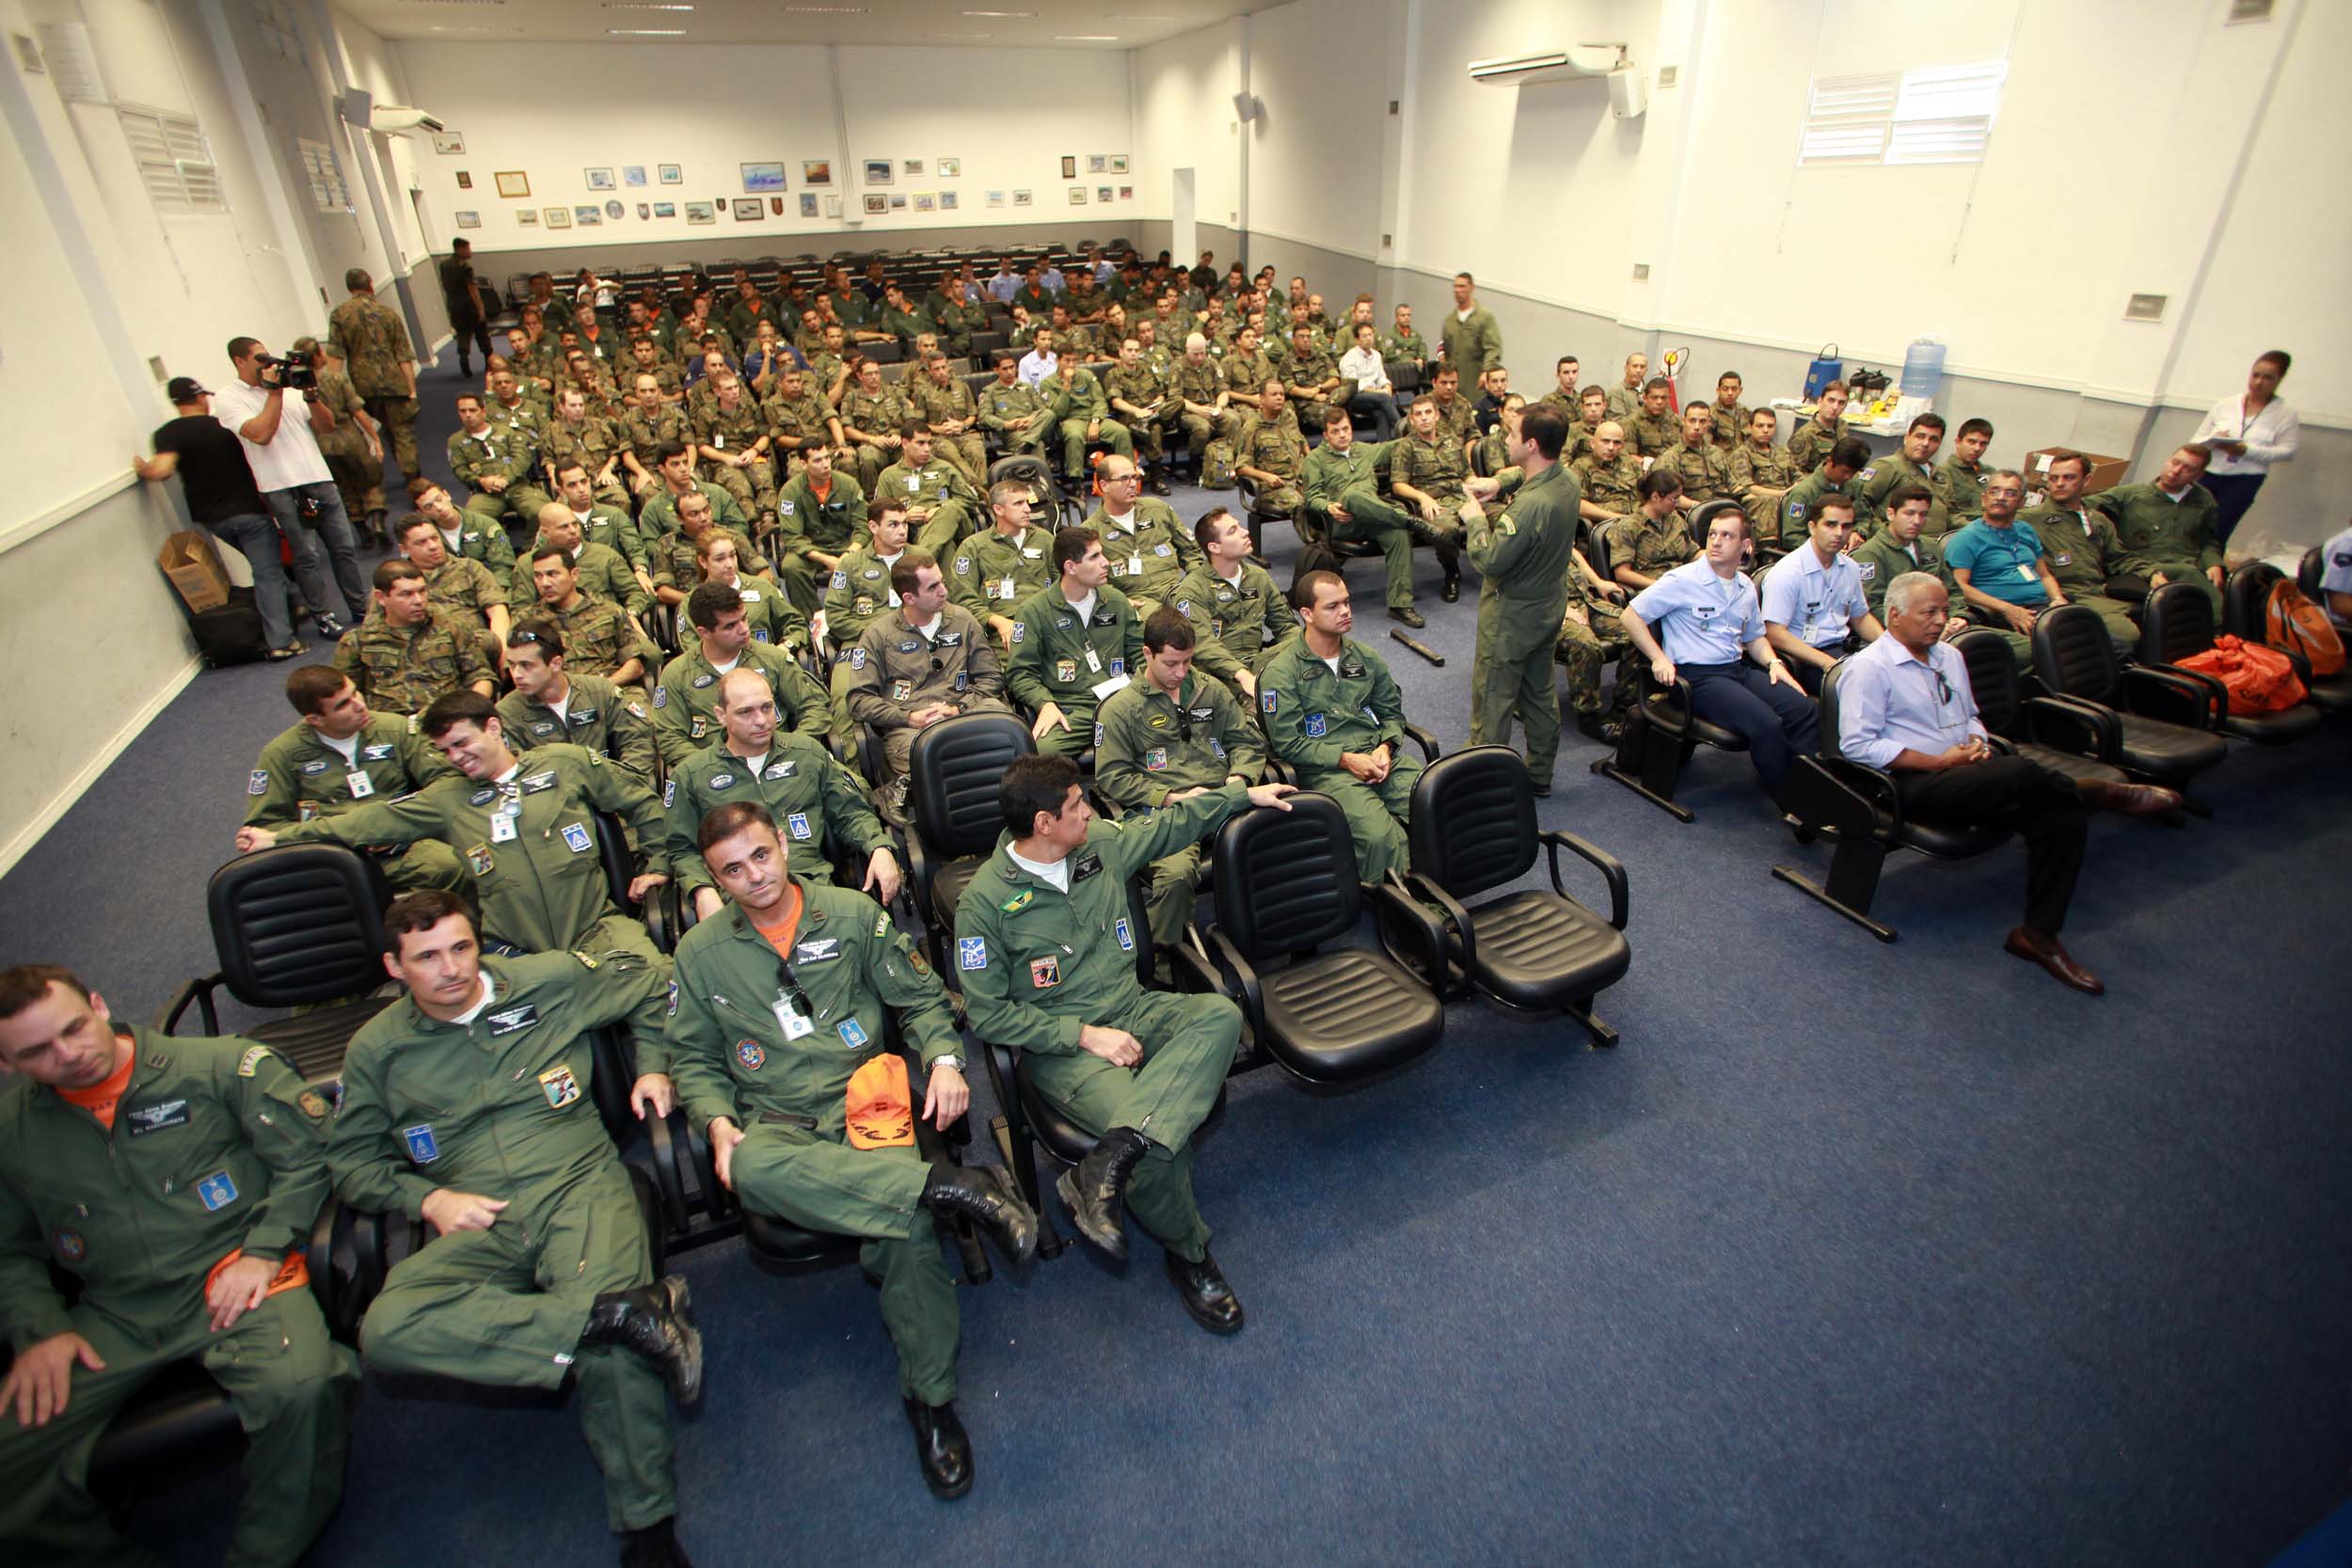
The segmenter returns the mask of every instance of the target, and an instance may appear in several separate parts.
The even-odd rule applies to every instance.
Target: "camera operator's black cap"
[[[196,378],[184,376],[171,378],[167,387],[167,395],[168,400],[176,404],[192,403],[208,392]]]

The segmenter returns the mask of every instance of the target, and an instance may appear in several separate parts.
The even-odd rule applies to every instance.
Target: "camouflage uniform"
[[[1685,515],[1709,500],[1737,495],[1728,456],[1709,442],[1695,449],[1679,443],[1659,457],[1655,466],[1675,473],[1682,480]]]
[[[1751,533],[1759,556],[1783,554],[1789,546],[1782,541],[1780,501],[1802,476],[1787,447],[1757,448],[1752,440],[1742,440],[1730,455],[1732,487],[1751,523]],[[1780,498],[1763,495],[1764,490],[1781,491]]]
[[[1653,523],[1637,511],[1610,523],[1607,535],[1608,552],[1613,571],[1621,565],[1654,578],[1696,558],[1698,551],[1684,517],[1671,511],[1661,523]]]
[[[800,399],[787,401],[779,393],[771,393],[762,404],[774,450],[787,454],[788,472],[796,475],[803,466],[802,453],[810,447],[832,445],[831,424],[838,418],[831,404],[814,389],[805,389]],[[835,472],[848,474],[854,468],[854,457],[847,444],[832,446]]]
[[[877,501],[886,497],[902,501],[909,509],[910,531],[917,535],[917,546],[937,558],[946,558],[982,509],[981,498],[957,468],[936,456],[919,468],[910,467],[902,454],[878,476],[873,493]]]
[[[492,607],[505,607],[510,603],[507,589],[499,582],[497,576],[479,561],[455,555],[446,557],[440,566],[425,573],[429,604],[449,612],[473,629],[485,664],[495,671],[503,665],[503,651],[487,624],[486,610]]]
[[[1221,365],[1213,357],[1195,365],[1188,356],[1176,362],[1175,384],[1179,396],[1186,402],[1216,408],[1220,394],[1229,390]],[[1213,439],[1238,440],[1245,421],[1244,412],[1230,404],[1213,418],[1185,410],[1179,415],[1191,451],[1198,457]]]
[[[1172,393],[1168,380],[1145,361],[1130,365],[1122,361],[1114,365],[1105,377],[1106,393],[1147,411],[1144,420],[1121,417],[1130,429],[1137,455],[1146,463],[1156,464],[1164,460],[1167,435],[1182,413],[1182,401]]]
[[[1811,473],[1827,456],[1830,451],[1848,433],[1847,421],[1841,416],[1832,428],[1824,429],[1817,418],[1807,420],[1792,432],[1787,444],[1787,450],[1800,475]]]
[[[380,454],[370,454],[367,436],[352,414],[364,408],[364,402],[344,371],[329,366],[317,370],[317,401],[330,411],[336,422],[330,430],[313,433],[318,449],[327,464],[349,517],[357,524],[371,513],[386,509]]]
[[[632,657],[642,660],[648,671],[659,658],[659,650],[640,635],[622,608],[612,601],[584,593],[576,594],[569,610],[559,610],[542,602],[536,612],[556,622],[564,636],[566,670],[612,679],[616,671]],[[636,688],[623,687],[624,694],[633,697],[640,695]]]
[[[895,387],[885,384],[880,392],[868,392],[852,384],[842,397],[839,413],[846,429],[855,428],[874,436],[897,436],[914,414]],[[896,445],[879,446],[858,442],[852,437],[856,476],[862,487],[871,496],[882,469],[898,460],[899,449]]]
[[[1259,420],[1248,431],[1237,451],[1237,465],[1275,475],[1280,483],[1258,489],[1254,510],[1267,515],[1295,515],[1304,503],[1303,483],[1308,454],[1305,440],[1292,420],[1281,418]]]
[[[726,410],[714,396],[693,420],[694,439],[702,446],[738,453],[748,450],[768,435],[768,423],[757,404],[749,395],[739,396],[734,410]],[[775,504],[777,489],[772,462],[763,455],[742,467],[704,459],[703,473],[732,495],[745,513],[772,511]]]
[[[1639,460],[1628,450],[1621,450],[1615,463],[1602,466],[1597,453],[1590,453],[1572,464],[1572,471],[1579,483],[1581,499],[1621,516],[1632,515],[1637,504],[1636,489],[1643,472]],[[1587,531],[1602,525],[1587,521]]]
[[[594,484],[594,499],[598,502],[626,512],[629,507],[630,496],[619,477],[618,460],[628,440],[611,420],[591,413],[577,427],[559,419],[551,423],[542,450],[549,479],[573,461],[583,467]],[[615,465],[612,478],[602,478],[608,462]]]
[[[1004,677],[995,640],[972,613],[952,603],[943,609],[930,639],[907,625],[903,612],[878,613],[866,623],[848,661],[844,695],[850,719],[873,730],[883,741],[887,776],[875,783],[885,785],[907,773],[913,742],[920,732],[909,725],[909,715],[924,707],[946,702],[963,713],[1009,711],[1004,700]]]
[[[1708,404],[1713,422],[1710,441],[1728,460],[1735,449],[1750,444],[1749,424],[1754,411],[1744,404],[1737,403],[1726,410],[1719,401]]]
[[[632,614],[648,609],[650,599],[626,560],[610,546],[587,541],[573,553],[573,565],[580,592],[618,604]],[[535,541],[532,550],[518,559],[507,601],[524,608],[519,614],[534,613],[541,608],[532,570],[539,544]]]
[[[475,630],[451,612],[428,606],[427,619],[412,626],[395,626],[377,607],[339,641],[332,663],[351,679],[373,708],[385,713],[418,714],[440,694],[494,680],[493,670],[485,662]]]
[[[1681,444],[1682,427],[1680,420],[1671,410],[1653,416],[1645,411],[1637,412],[1625,426],[1628,438],[1627,450],[1639,456],[1663,460],[1667,453]]]
[[[951,373],[944,387],[923,372],[910,379],[906,395],[918,416],[932,427],[936,455],[954,466],[976,489],[986,484],[988,466],[984,440],[978,433],[978,406],[970,388],[959,377]],[[941,425],[960,421],[965,428],[958,435],[943,434]]]
[[[335,356],[342,359],[353,384],[365,402],[368,412],[385,433],[404,477],[420,476],[415,433],[419,407],[402,366],[416,359],[406,329],[399,315],[366,294],[354,294],[333,309],[329,319],[328,348]]]

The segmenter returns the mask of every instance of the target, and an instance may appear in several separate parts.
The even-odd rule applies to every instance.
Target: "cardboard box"
[[[2085,488],[2086,494],[2103,491],[2122,483],[2130,459],[2083,451],[2090,466]],[[2071,449],[2045,448],[2027,452],[2021,466],[2026,476],[2028,489],[2037,491],[2044,488],[2049,459],[2055,451]]]
[[[211,538],[201,531],[178,531],[168,536],[158,555],[158,563],[192,613],[220,608],[229,602],[230,581]]]

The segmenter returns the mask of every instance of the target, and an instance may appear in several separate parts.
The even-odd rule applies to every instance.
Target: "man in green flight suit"
[[[1508,455],[1523,475],[1517,492],[1491,525],[1474,495],[1463,503],[1468,554],[1483,574],[1472,678],[1470,744],[1506,744],[1515,712],[1526,734],[1527,770],[1538,797],[1549,796],[1560,735],[1559,705],[1551,671],[1574,562],[1579,491],[1575,478],[1558,462],[1567,429],[1554,409],[1539,406],[1523,412]]]
[[[1943,640],[1948,641],[1981,625],[2000,635],[2010,646],[2021,675],[2031,668],[2030,642],[2009,628],[2000,619],[1964,605],[1963,593],[1944,559],[1944,542],[1926,537],[1923,531],[1933,498],[1922,484],[1898,485],[1886,499],[1885,523],[1878,532],[1849,552],[1862,582],[1868,611],[1883,625],[1886,592],[1897,577],[1915,572],[1929,574],[1945,585],[1953,612],[1948,615]],[[1843,508],[1850,522],[1855,507],[1850,497],[1833,491],[1813,502],[1808,509],[1809,520]]]
[[[821,592],[839,566],[843,556],[866,531],[868,500],[854,476],[836,464],[834,451],[821,443],[805,448],[801,467],[784,486],[777,500],[778,528],[768,546],[774,556],[778,579],[793,605],[805,617],[814,617],[821,604]]]
[[[2200,483],[2211,459],[2211,448],[2198,442],[2177,448],[2166,460],[2154,481],[2112,487],[2089,498],[2090,505],[2111,519],[2123,552],[2124,570],[2148,577],[2152,589],[2171,582],[2188,582],[2203,590],[2213,604],[2216,626],[2219,626],[2223,553],[2217,526],[2217,502]]]
[[[1052,531],[1033,523],[1027,484],[1010,479],[998,482],[990,491],[992,529],[964,539],[953,556],[949,578],[952,602],[981,620],[997,638],[1001,651],[1009,652],[1017,606],[1053,580],[1050,554]]]
[[[765,674],[792,730],[822,737],[834,724],[826,692],[787,653],[753,641],[738,589],[709,581],[697,586],[686,600],[687,616],[696,641],[667,662],[653,693],[653,726],[664,765],[675,768],[715,736],[718,678],[739,663]]]
[[[1057,426],[1052,408],[1036,388],[1019,378],[1019,358],[1008,351],[999,350],[994,358],[995,380],[979,394],[979,425],[1001,442],[1009,452],[1030,452],[1044,455],[1047,441]]]
[[[1398,688],[1382,660],[1369,646],[1352,639],[1352,606],[1345,582],[1336,572],[1305,573],[1293,587],[1293,599],[1303,619],[1301,635],[1283,644],[1259,673],[1259,706],[1270,753],[1296,770],[1300,787],[1329,793],[1345,814],[1354,841],[1360,882],[1375,883],[1408,862],[1406,828],[1413,785],[1423,767],[1419,756],[1403,751],[1404,722]]]
[[[1143,479],[1137,460],[1114,454],[1104,458],[1097,472],[1102,500],[1080,525],[1098,533],[1110,564],[1110,582],[1134,603],[1142,616],[1168,598],[1176,581],[1200,560],[1197,546],[1173,508],[1165,500],[1141,496]]]
[[[1131,601],[1108,584],[1109,563],[1098,535],[1086,528],[1064,528],[1055,533],[1051,554],[1058,580],[1027,598],[1017,610],[1007,671],[1007,686],[1014,701],[1032,715],[1032,735],[1041,752],[1075,758],[1095,743],[1094,723],[1100,702],[1127,684],[1142,655],[1140,625]]]
[[[799,879],[772,815],[753,800],[721,805],[699,827],[700,859],[734,907],[701,921],[680,942],[669,1041],[690,1122],[707,1130],[719,1179],[751,1210],[822,1232],[860,1237],[862,1266],[880,1282],[880,1309],[898,1356],[902,1398],[926,1484],[942,1498],[964,1496],[974,1481],[970,1444],[953,1409],[959,1309],[930,1217],[966,1215],[988,1228],[1006,1256],[1022,1262],[1034,1256],[1038,1223],[1003,1169],[926,1161],[915,1144],[918,1119],[948,1129],[969,1106],[958,1027],[944,987],[913,944],[865,895]],[[927,1080],[918,1114],[902,1057],[886,1047],[886,1007],[923,1063]]]
[[[663,785],[669,860],[683,890],[693,898],[698,920],[717,914],[722,901],[700,858],[697,835],[705,816],[723,806],[751,800],[784,826],[794,853],[792,875],[804,883],[833,884],[836,856],[863,856],[866,872],[860,887],[886,903],[897,897],[901,874],[889,835],[874,814],[860,782],[815,738],[779,730],[774,691],[756,672],[739,667],[722,677],[716,689],[722,737],[675,767]]]
[[[1502,335],[1494,315],[1474,299],[1474,278],[1468,271],[1455,274],[1453,283],[1454,310],[1447,314],[1441,325],[1441,345],[1444,362],[1458,372],[1464,386],[1476,386],[1489,368],[1504,363]]]
[[[1168,606],[1155,610],[1145,621],[1142,679],[1113,694],[1101,706],[1102,739],[1097,751],[1096,784],[1125,812],[1146,815],[1227,783],[1256,784],[1263,774],[1263,739],[1229,687],[1192,669],[1197,640],[1194,625],[1180,610]],[[1203,847],[1194,841],[1151,863],[1146,900],[1153,940],[1165,947],[1178,942],[1192,917]]]
[[[1848,436],[1841,439],[1816,467],[1802,475],[1784,494],[1780,506],[1779,538],[1784,545],[1793,546],[1798,541],[1809,538],[1808,510],[1823,496],[1836,492],[1854,500],[1860,516],[1859,475],[1871,460],[1868,445],[1858,437]]]
[[[1385,566],[1386,605],[1391,618],[1418,629],[1427,621],[1414,607],[1411,550],[1416,540],[1450,545],[1454,535],[1416,515],[1380,499],[1375,467],[1382,462],[1396,463],[1401,443],[1358,442],[1347,408],[1342,404],[1327,408],[1322,428],[1323,443],[1305,459],[1304,503],[1310,515],[1326,519],[1335,541],[1370,540],[1381,546]],[[1434,407],[1425,418],[1434,421]]]
[[[702,1354],[683,1277],[656,1278],[633,1186],[590,1093],[596,1064],[584,1033],[652,1011],[656,1034],[635,1033],[640,1051],[660,1043],[669,968],[623,967],[581,952],[554,951],[507,958],[484,957],[466,907],[446,893],[404,895],[386,911],[387,970],[409,992],[361,1028],[343,1061],[343,1093],[327,1150],[338,1193],[354,1208],[429,1222],[438,1237],[393,1266],[360,1325],[363,1355],[379,1371],[555,1391],[574,1380],[582,1433],[604,1478],[609,1526],[622,1536],[623,1568],[686,1564],[674,1534],[677,1504],[667,1391],[684,1405],[700,1396]]]
[[[404,719],[372,714],[365,699],[343,673],[324,665],[303,665],[290,673],[284,689],[300,721],[264,746],[248,779],[246,825],[277,831],[317,816],[339,814],[371,799],[392,799],[417,790],[452,772],[438,753]],[[374,846],[391,886],[402,891],[430,887],[470,895],[471,883],[450,844],[424,838],[402,847]]]
[[[549,502],[548,495],[536,484],[536,448],[527,434],[511,425],[489,420],[483,397],[469,391],[459,395],[454,405],[461,428],[448,438],[447,451],[450,469],[470,493],[464,510],[497,524],[511,518],[515,524],[535,525],[538,510]]]
[[[1061,356],[1054,372],[1039,385],[1039,394],[1051,402],[1062,443],[1062,468],[1065,479],[1073,487],[1085,483],[1085,449],[1089,442],[1103,441],[1119,456],[1133,457],[1135,449],[1132,436],[1126,424],[1111,417],[1107,400],[1098,378],[1074,353]]]
[[[980,496],[959,468],[936,455],[930,427],[919,419],[911,419],[898,428],[900,444],[897,459],[878,476],[874,492],[901,501],[907,507],[915,544],[935,556],[947,555],[969,530],[981,508]]]
[[[626,692],[604,677],[567,670],[562,631],[551,620],[530,616],[512,628],[506,646],[506,670],[516,689],[499,701],[497,712],[510,747],[521,753],[560,740],[605,755],[639,782],[651,784],[658,758],[644,698]]]
[[[305,1245],[328,1189],[326,1140],[329,1103],[267,1047],[238,1037],[170,1037],[115,1022],[105,1001],[62,966],[28,963],[0,972],[0,1064],[11,1080],[0,1095],[0,1314],[15,1355],[0,1389],[1,1535],[18,1564],[155,1562],[119,1535],[87,1488],[91,1456],[111,1418],[167,1364],[197,1360],[228,1395],[246,1435],[245,1489],[226,1560],[244,1568],[291,1568],[332,1515],[342,1495],[350,1414],[360,1389],[357,1357],[331,1338],[309,1282]],[[52,1283],[52,1269],[79,1281],[79,1299],[70,1307]]]
[[[979,1038],[1022,1052],[1030,1081],[1051,1105],[1099,1139],[1088,1155],[1056,1183],[1082,1235],[1115,1258],[1126,1258],[1121,1202],[1166,1251],[1167,1269],[1189,1315],[1210,1332],[1232,1333],[1243,1326],[1244,1310],[1208,1251],[1209,1231],[1193,1199],[1191,1137],[1215,1101],[1239,1042],[1240,1010],[1222,997],[1146,991],[1137,978],[1128,886],[1136,872],[1185,844],[1196,843],[1250,803],[1283,808],[1289,786],[1228,784],[1165,807],[1136,826],[1095,821],[1073,762],[1063,756],[1023,756],[1007,768],[998,787],[1006,831],[958,902],[955,952],[970,1024]]]
[[[1898,483],[1911,483],[1925,485],[1935,498],[1926,535],[1938,540],[1972,520],[1970,515],[1955,515],[1943,499],[1947,482],[1940,480],[1933,460],[1945,438],[1947,420],[1932,412],[1917,415],[1907,428],[1899,452],[1866,464],[1860,471],[1857,493],[1859,525],[1866,537],[1883,527],[1885,498]]]
[[[1196,628],[1195,664],[1246,698],[1256,698],[1256,673],[1279,646],[1298,629],[1297,615],[1267,569],[1250,560],[1250,540],[1246,527],[1225,507],[1215,507],[1194,523],[1193,535],[1205,559],[1177,582],[1171,603]]]
[[[2032,526],[2047,546],[2047,562],[2068,603],[2089,607],[2101,616],[2121,654],[2128,659],[2137,641],[2138,627],[2125,602],[2106,595],[2107,579],[2125,573],[2122,548],[2110,519],[2083,498],[2090,463],[2085,454],[2066,448],[2050,452],[2043,472],[2046,483],[2043,504],[2023,513],[2019,519]]]

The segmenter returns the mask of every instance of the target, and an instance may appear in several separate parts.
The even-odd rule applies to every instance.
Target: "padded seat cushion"
[[[2010,836],[2010,830],[2002,826],[1961,825],[1924,822],[1906,816],[1899,840],[1903,846],[1937,858],[1961,859],[1981,854],[1998,847]]]
[[[2352,666],[2344,671],[2328,676],[2316,676],[2308,684],[2312,705],[2324,712],[2332,713],[2344,711],[2352,705]]]
[[[2286,710],[2247,715],[2231,714],[2224,719],[2224,730],[2228,734],[2264,745],[2280,744],[2306,737],[2318,730],[2323,722],[2321,711],[2311,703],[2303,703]]]
[[[2134,769],[2162,780],[2184,780],[2218,764],[2227,756],[2226,743],[2218,735],[2134,714],[2121,712],[2122,758]]]
[[[1358,948],[1320,955],[1261,975],[1268,1037],[1260,1046],[1300,1077],[1316,1083],[1353,1080],[1383,1072],[1416,1058],[1435,1044],[1442,1025],[1442,1009],[1436,998],[1383,956]]]
[[[1581,1002],[1619,980],[1629,968],[1630,949],[1624,936],[1601,917],[1547,891],[1530,890],[1513,894],[1469,911],[1477,957],[1476,981],[1507,1004],[1534,1010],[1548,1010],[1566,1002]]]
[[[2018,742],[2013,745],[2018,755],[2040,764],[2077,783],[2087,780],[2099,780],[2110,783],[2126,783],[2129,777],[2117,768],[2076,754],[2028,742]]]
[[[934,920],[943,927],[952,930],[961,893],[984,863],[980,858],[951,862],[934,873],[931,884],[931,897]]]
[[[260,1023],[242,1031],[248,1037],[270,1046],[310,1083],[319,1083],[336,1079],[350,1040],[371,1019],[399,998],[372,995]]]
[[[1038,1139],[1056,1159],[1073,1165],[1091,1149],[1097,1138],[1056,1108],[1037,1090],[1029,1073],[1025,1055],[1017,1060],[1014,1076],[1022,1109]]]
[[[816,1263],[834,1259],[858,1248],[863,1243],[856,1238],[804,1228],[788,1220],[756,1213],[746,1209],[743,1212],[743,1234],[747,1248],[769,1261],[788,1264]]]
[[[1743,752],[1747,750],[1745,738],[1736,732],[1692,713],[1688,727],[1689,738],[1708,746],[1730,752]],[[1664,728],[1672,726],[1672,716],[1665,698],[1653,698],[1648,705],[1655,720]]]

